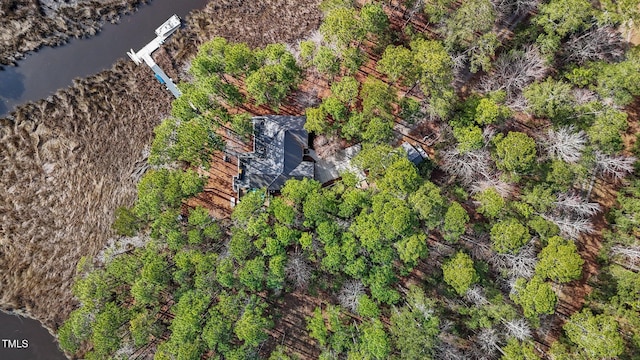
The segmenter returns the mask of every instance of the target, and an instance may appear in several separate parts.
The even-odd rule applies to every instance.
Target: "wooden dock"
[[[173,15],[159,27],[155,31],[157,36],[150,42],[137,52],[135,52],[132,48],[127,54],[138,66],[144,62],[154,71],[156,77],[161,84],[165,85],[167,90],[168,90],[177,98],[182,94],[171,78],[157,65],[151,56],[151,54],[159,48],[169,36],[170,36],[180,27],[181,21],[177,15]]]

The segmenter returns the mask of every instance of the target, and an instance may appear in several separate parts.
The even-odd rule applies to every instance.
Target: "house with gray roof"
[[[266,116],[253,118],[254,135],[253,152],[238,155],[238,175],[233,177],[233,189],[237,193],[254,189],[266,188],[270,192],[278,192],[288,179],[314,178],[315,164],[313,160],[309,155],[309,136],[304,126],[306,120],[305,116]]]

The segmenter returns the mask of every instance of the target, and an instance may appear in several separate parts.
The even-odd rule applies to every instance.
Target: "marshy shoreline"
[[[99,32],[105,22],[117,22],[120,16],[135,11],[140,4],[149,2],[151,0],[77,0],[68,2],[61,0],[1,0],[0,5],[0,65],[13,65],[30,51],[34,51],[44,46],[58,46],[64,44],[73,38],[82,38],[92,36]]]
[[[111,228],[115,208],[132,204],[136,195],[136,183],[144,168],[146,152],[154,127],[170,113],[172,96],[156,83],[148,68],[121,59],[110,69],[84,79],[76,79],[73,86],[59,91],[45,99],[19,106],[8,118],[0,119],[0,290],[0,308],[10,309],[41,321],[53,334],[77,304],[71,292],[78,261],[84,256],[94,258],[115,235]],[[209,2],[205,9],[193,12],[186,19],[186,26],[173,36],[156,55],[156,60],[171,77],[178,79],[183,75],[199,44],[215,36],[223,36],[232,41],[243,41],[254,47],[273,42],[293,42],[308,35],[320,25],[321,13],[317,8],[318,0],[293,2],[286,0],[266,0],[259,3],[239,0]],[[15,60],[19,49],[48,45],[46,38],[39,44],[21,39],[12,50],[0,53],[0,61],[7,64]],[[104,4],[133,4],[139,1],[87,1],[82,3],[96,5],[90,12],[103,14]],[[3,1],[3,12],[7,3],[34,4],[28,1]]]

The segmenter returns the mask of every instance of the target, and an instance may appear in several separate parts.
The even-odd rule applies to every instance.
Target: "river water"
[[[16,67],[7,66],[0,74],[0,116],[6,115],[17,105],[47,97],[58,89],[70,86],[74,78],[88,76],[109,68],[119,59],[127,56],[126,52],[132,48],[137,51],[155,37],[154,30],[174,13],[183,18],[192,10],[203,8],[210,0],[153,0],[150,4],[140,6],[138,11],[130,15],[122,16],[118,24],[106,24],[98,35],[85,39],[74,39],[64,46],[54,48],[45,47],[21,60]],[[0,360],[51,360],[66,359],[52,336],[37,321],[19,316],[0,312]],[[150,75],[150,81],[154,81]]]
[[[140,6],[138,11],[130,15],[122,16],[118,24],[106,24],[98,35],[84,39],[74,39],[64,46],[52,48],[45,47],[19,61],[17,67],[6,66],[0,73],[0,116],[7,115],[16,105],[45,98],[59,89],[69,87],[75,77],[85,77],[109,68],[117,60],[127,56],[126,52],[131,49],[139,50],[155,37],[154,30],[174,13],[184,18],[190,10],[203,8],[209,0],[154,0],[149,4]]]
[[[31,319],[5,313],[0,311],[0,359],[5,360],[62,360],[66,358],[58,347],[55,340],[47,330],[42,327],[38,321]]]

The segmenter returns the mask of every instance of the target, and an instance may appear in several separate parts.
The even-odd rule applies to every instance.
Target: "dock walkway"
[[[171,78],[157,65],[151,56],[151,54],[159,48],[169,36],[170,36],[180,27],[180,18],[176,15],[174,15],[154,31],[157,36],[150,42],[137,52],[134,52],[132,48],[127,54],[135,63],[139,65],[143,62],[147,64],[154,72],[156,77],[160,83],[164,84],[169,91],[177,98],[182,94]]]

